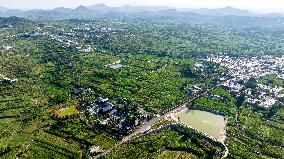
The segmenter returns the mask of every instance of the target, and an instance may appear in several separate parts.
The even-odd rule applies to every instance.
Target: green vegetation
[[[173,129],[167,129],[160,132],[148,135],[130,143],[120,146],[114,150],[108,155],[104,158],[138,158],[136,157],[143,158],[160,158],[163,156],[173,156],[183,154],[182,156],[188,157],[199,158],[220,158],[221,154],[224,149],[220,143],[211,141],[205,137],[197,134],[193,131],[185,128],[180,127]]]
[[[225,53],[229,56],[251,55],[256,56],[271,54],[276,56],[283,52],[283,30],[236,29],[208,24],[194,24],[178,19],[125,18],[119,19],[96,20],[32,21],[14,18],[0,18],[0,72],[1,76],[17,80],[13,82],[0,82],[0,158],[86,158],[90,146],[97,145],[105,149],[111,148],[121,139],[109,129],[100,125],[98,116],[88,114],[83,105],[99,97],[108,98],[120,109],[130,113],[131,118],[137,116],[138,107],[144,109],[151,117],[175,107],[180,104],[193,98],[183,90],[187,87],[200,86],[204,91],[215,88],[204,96],[195,100],[190,104],[194,107],[224,114],[228,117],[227,137],[226,144],[230,150],[229,158],[283,158],[283,127],[284,111],[282,105],[266,110],[245,106],[243,96],[237,97],[224,89],[216,87],[220,74],[227,70],[209,62],[204,64],[209,67],[204,71],[196,71],[195,66],[199,59],[211,54]],[[204,137],[189,129],[183,131],[167,130],[149,135],[117,148],[104,158],[220,158],[223,148],[220,144]],[[278,87],[284,83],[274,76],[263,77],[259,82]],[[105,66],[120,60],[124,66],[115,70]],[[92,89],[92,93],[74,93],[74,88]],[[215,95],[222,96],[222,100],[211,99],[208,95]],[[163,120],[158,123],[154,124],[154,128],[170,122]],[[92,51],[81,51],[82,47],[90,46]],[[2,45],[13,47],[9,49],[1,49]],[[251,81],[251,86],[255,86],[255,81]],[[102,28],[112,28],[111,30]]]
[[[228,123],[228,140],[226,141],[230,152],[230,157],[251,158],[283,158],[284,154],[283,153],[283,124],[281,124],[281,121],[266,120],[262,115],[252,111],[247,108],[242,108],[240,111],[241,113],[239,126],[236,126],[235,118],[231,118]]]
[[[212,91],[212,94],[218,95],[224,97],[226,97],[224,101],[218,101],[204,97],[196,99],[192,104],[194,107],[218,113],[223,113],[228,117],[227,132],[226,144],[228,148],[230,153],[228,158],[281,158],[284,156],[283,151],[283,116],[279,115],[283,112],[283,107],[274,107],[268,110],[264,110],[256,108],[250,108],[244,107],[243,103],[241,103],[240,107],[237,107],[237,102],[235,98],[226,91],[219,88],[217,88]]]
[[[165,119],[162,119],[158,121],[153,125],[150,127],[153,129],[155,129],[168,124],[172,124],[176,122],[173,121],[170,121]]]
[[[197,159],[198,157],[192,154],[185,152],[175,152],[166,150],[164,151],[157,157],[155,158],[159,159],[172,158],[188,159]]]
[[[268,75],[264,77],[258,81],[260,84],[265,84],[272,87],[279,86],[277,87],[282,86],[284,85],[284,81],[280,79],[275,75]]]
[[[235,98],[228,92],[226,90],[219,88],[217,88],[212,91],[211,90],[211,94],[218,95],[224,99],[222,100],[216,100],[205,97],[199,98],[193,101],[192,106],[198,108],[209,110],[209,111],[221,113],[225,115],[231,115],[236,114],[237,109],[236,108],[235,102]]]
[[[62,109],[64,110],[58,110],[58,112],[57,112],[59,117],[64,117],[74,115],[79,113],[79,112],[76,108],[72,107],[68,108],[63,109],[65,108]]]

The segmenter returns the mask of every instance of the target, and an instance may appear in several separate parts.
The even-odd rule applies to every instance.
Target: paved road
[[[165,117],[164,115],[162,116],[158,116],[154,117],[142,125],[138,127],[138,129],[132,133],[127,136],[126,136],[118,143],[111,148],[100,154],[94,157],[94,159],[96,159],[106,155],[114,149],[118,147],[124,143],[128,142],[129,140],[140,133],[142,134],[147,131],[151,129],[151,125],[152,125],[161,119]]]
[[[151,129],[151,126],[155,123],[161,119],[166,117],[166,116],[180,111],[187,107],[188,104],[194,100],[198,98],[207,94],[207,92],[212,90],[217,87],[219,86],[217,84],[217,86],[211,89],[210,89],[196,97],[180,105],[179,105],[172,109],[162,115],[158,115],[155,117],[154,117],[148,121],[143,124],[144,125],[139,126],[137,130],[125,137],[120,142],[116,144],[111,148],[100,154],[92,158],[95,159],[96,159],[106,155],[112,151],[114,149],[118,147],[124,143],[128,142],[129,140],[135,136],[140,133],[142,134]]]
[[[203,93],[199,95],[199,96],[192,99],[187,102],[177,106],[174,108],[170,110],[162,115],[158,115],[155,117],[154,117],[142,125],[138,127],[138,129],[129,135],[123,138],[124,139],[120,142],[124,142],[123,143],[128,141],[129,140],[133,137],[140,133],[143,133],[151,129],[151,126],[158,121],[173,113],[179,112],[186,108],[189,103],[198,98],[208,93],[206,92]]]

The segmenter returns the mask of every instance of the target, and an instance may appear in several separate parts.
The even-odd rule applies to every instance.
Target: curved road
[[[120,142],[116,144],[111,148],[102,153],[101,153],[96,156],[92,158],[95,159],[96,159],[106,155],[114,149],[118,147],[124,143],[128,142],[130,139],[137,135],[141,133],[142,134],[151,129],[151,126],[155,123],[161,119],[166,117],[166,116],[180,111],[187,107],[188,103],[189,103],[198,98],[202,96],[207,94],[207,92],[212,90],[217,87],[219,86],[217,84],[217,86],[210,89],[201,94],[196,97],[195,97],[187,102],[183,103],[184,104],[179,105],[172,109],[162,115],[157,115],[137,128],[137,130],[127,136],[124,137]]]

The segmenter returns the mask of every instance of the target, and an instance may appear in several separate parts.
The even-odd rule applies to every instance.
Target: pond
[[[183,123],[195,129],[213,137],[221,141],[224,141],[225,137],[225,132],[227,119],[223,116],[221,115],[217,115],[206,111],[196,110],[190,110],[186,108],[185,110],[177,114],[176,115],[181,123]]]

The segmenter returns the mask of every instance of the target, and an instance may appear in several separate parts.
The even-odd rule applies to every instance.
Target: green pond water
[[[220,115],[217,115],[209,112],[197,110],[187,110],[176,115],[179,119],[179,121],[196,129],[202,132],[218,139],[220,139],[220,138],[224,132],[224,131],[226,124],[224,116]]]

